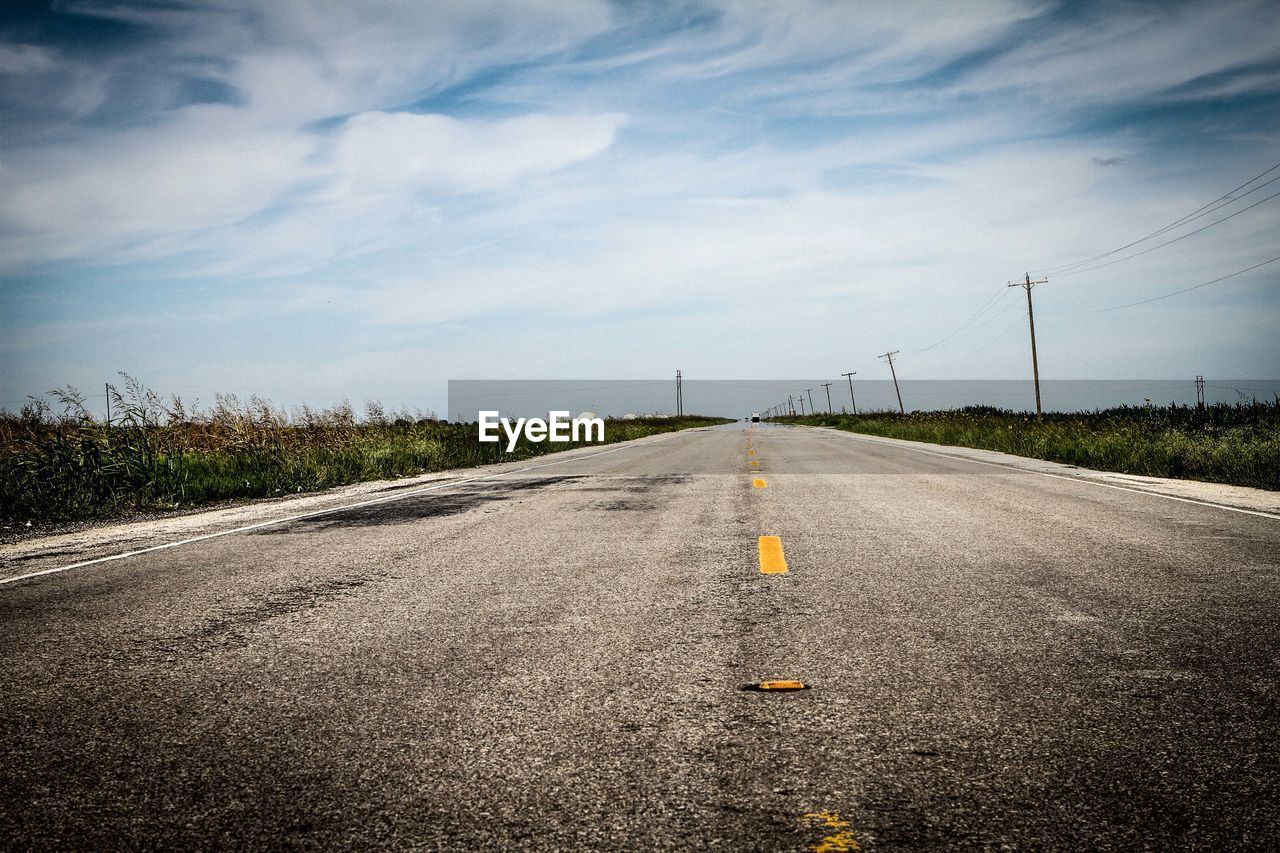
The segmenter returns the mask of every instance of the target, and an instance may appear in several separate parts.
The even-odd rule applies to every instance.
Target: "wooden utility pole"
[[[826,391],[828,402],[828,408],[829,414],[833,413],[829,387],[834,383],[823,383],[822,386]]]
[[[1197,399],[1197,408],[1202,409],[1205,407],[1204,392],[1205,381],[1202,375],[1197,375],[1195,379],[1195,383]]]
[[[903,405],[892,357],[900,352],[898,351],[893,351],[879,356],[887,359],[890,367],[900,408],[900,414],[905,414],[905,410]]]
[[[844,373],[840,374],[848,379],[850,391],[851,399],[852,412],[855,416],[857,414],[856,407],[856,401],[854,398],[854,394],[851,377],[858,372],[854,371],[852,372]]]
[[[1027,273],[1023,282],[1009,282],[1008,287],[1024,287],[1026,291],[1030,332],[1037,416],[1040,417],[1042,413],[1040,385],[1039,380],[1033,309],[1031,291],[1036,284],[1047,283],[1048,277],[1032,281]]]
[[[676,400],[677,416],[683,417],[682,388],[682,379],[681,370],[676,370]]]
[[[800,409],[800,416],[803,417],[804,415],[804,395],[799,393],[798,398]]]
[[[810,415],[814,414],[816,411],[815,407],[814,407],[811,395],[811,388],[805,390],[808,397],[810,408]]]

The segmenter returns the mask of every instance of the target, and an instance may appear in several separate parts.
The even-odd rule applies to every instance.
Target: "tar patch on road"
[[[609,498],[602,498],[591,503],[588,508],[612,512],[646,512],[659,510],[667,504],[662,498],[662,492],[673,486],[684,485],[693,479],[686,475],[653,475],[632,477],[615,481],[597,477],[589,478],[592,485],[573,488],[573,492],[594,493],[613,496]]]
[[[246,606],[228,609],[217,616],[193,627],[190,631],[180,635],[158,638],[147,643],[150,652],[165,655],[194,651],[207,651],[246,644],[251,630],[274,619],[308,611],[349,596],[368,583],[383,579],[386,575],[359,575],[331,579],[315,583],[298,585],[274,592],[261,601]]]
[[[425,519],[445,517],[463,513],[484,505],[506,501],[524,494],[583,478],[578,476],[559,476],[512,480],[494,480],[448,492],[432,492],[387,502],[335,511],[253,531],[251,535],[267,536],[339,529],[366,528],[416,522]]]

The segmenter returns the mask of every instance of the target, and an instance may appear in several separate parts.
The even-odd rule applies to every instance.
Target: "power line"
[[[1007,292],[1007,288],[1002,287],[994,294],[976,311],[953,331],[934,343],[921,349],[909,351],[916,354],[926,352],[935,348],[953,338],[975,320],[990,306],[998,300],[1000,296]]]
[[[947,343],[954,344],[975,334],[998,319],[1007,314],[1018,306],[1017,300],[1008,303],[1003,309],[992,314],[980,323],[951,338]],[[927,350],[920,350],[918,351],[910,351],[909,354],[917,354]],[[1002,287],[1002,292],[1008,292],[1008,287]]]
[[[1141,251],[1094,266],[1058,274],[1058,277],[1067,276],[1096,270],[1140,256],[1172,244],[1201,232],[1250,210],[1280,195],[1280,190],[1251,205],[1185,234]]]
[[[1244,183],[1169,224],[1127,244],[1095,256],[1068,264],[1050,268],[1045,271],[1069,270],[1058,275],[1071,275],[1092,271],[1143,255],[1197,234],[1275,198],[1280,192],[1274,193],[1250,205],[1193,230],[1140,251],[1100,264],[1095,263],[1213,213],[1279,180],[1280,175],[1248,188],[1280,167],[1278,163]],[[927,352],[945,344],[953,343],[975,333],[1005,314],[1015,306],[1011,305],[993,313],[977,325],[972,325],[997,304],[1000,296],[1008,288],[1000,288],[963,322],[949,333],[926,347],[909,352],[915,354]],[[1081,313],[1094,313],[1139,305],[1187,292],[1247,272],[1272,261],[1268,261],[1218,279],[1148,300]],[[964,358],[970,357],[993,343],[995,339]],[[1247,188],[1246,192],[1236,195]]]
[[[967,361],[975,356],[988,349],[996,343],[1008,336],[1008,334],[1020,325],[1021,320],[1028,316],[1024,313],[1016,317],[998,333],[986,343],[964,356],[950,363],[953,365],[960,364]],[[1021,394],[1026,392],[1017,392]]]
[[[1127,249],[1208,215],[1238,201],[1267,186],[1280,180],[1280,175],[1251,189],[1242,195],[1229,198],[1225,201],[1220,200],[1225,196],[1208,204],[1177,221],[1130,243],[1089,259],[1080,261],[1047,271],[1059,275],[1066,274],[1065,270],[1088,264]]]
[[[1270,264],[1280,260],[1280,255],[1249,267],[1220,277],[1209,281],[1147,299],[1125,304],[1090,310],[1070,313],[1064,316],[1075,316],[1099,313],[1142,305],[1168,298],[1212,285]]]
[[[1236,197],[1235,193],[1280,168],[1280,162],[1265,171],[1219,197],[1175,221],[1151,233],[1129,243],[1093,257],[1037,271],[1042,275],[1048,273],[1057,273],[1079,266],[1087,265],[1142,243],[1232,203],[1275,181],[1280,180],[1280,176],[1255,187],[1243,195]]]

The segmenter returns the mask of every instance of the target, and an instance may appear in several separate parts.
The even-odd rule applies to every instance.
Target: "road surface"
[[[992,465],[824,430],[733,424],[481,471],[353,507],[0,585],[2,725],[0,845],[11,849],[266,848],[881,850],[946,849],[1264,849],[1280,835],[1280,519]],[[807,691],[742,690],[767,679],[799,679]],[[31,571],[78,562],[75,551],[32,562]],[[762,537],[776,536],[782,554],[762,558]]]

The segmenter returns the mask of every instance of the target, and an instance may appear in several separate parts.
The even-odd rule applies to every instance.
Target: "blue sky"
[[[265,395],[285,404],[367,400],[442,410],[447,378],[655,378],[681,369],[692,378],[888,375],[876,354],[900,349],[900,374],[915,378],[1021,378],[1030,371],[1023,300],[1005,281],[1050,269],[1035,295],[1042,374],[1054,378],[1276,377],[1280,363],[1280,263],[1141,307],[1089,313],[1192,286],[1280,255],[1280,198],[1159,250],[1104,267],[1057,276],[1054,267],[1103,253],[1166,225],[1280,162],[1280,3],[1069,3],[986,0],[958,3],[709,0],[705,2],[273,2],[7,3],[0,27],[0,406],[16,409],[25,396],[69,383],[91,391],[123,369],[160,391],[209,401],[215,391]],[[1268,196],[1278,183],[1168,236],[1176,236]]]

